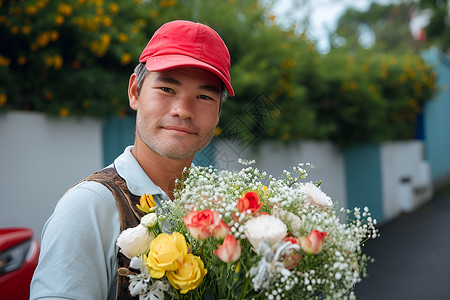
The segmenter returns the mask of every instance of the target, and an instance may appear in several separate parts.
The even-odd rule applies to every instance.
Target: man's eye
[[[166,87],[161,87],[161,91],[162,90],[166,92],[173,92],[173,89]]]
[[[201,99],[210,100],[214,100],[214,99],[208,96],[204,95],[200,95],[199,98]]]

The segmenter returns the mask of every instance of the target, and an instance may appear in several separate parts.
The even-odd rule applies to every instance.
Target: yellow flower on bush
[[[102,21],[104,26],[107,27],[111,26],[113,22],[111,18],[109,17],[104,17]]]
[[[59,37],[59,32],[55,30],[51,30],[53,31],[49,32],[50,39],[53,41],[56,41]]]
[[[116,3],[112,3],[109,8],[110,12],[114,14],[117,14],[120,10],[120,8],[118,4]]]
[[[19,31],[19,27],[15,25],[11,27],[10,32],[13,34],[17,34]]]
[[[54,21],[56,25],[62,25],[64,23],[65,19],[62,15],[59,15],[55,16],[55,17]]]
[[[54,56],[53,59],[54,68],[57,70],[61,69],[61,68],[63,64],[63,60],[62,56],[57,54],[57,55]]]
[[[36,41],[36,44],[41,47],[46,47],[50,41],[50,34],[48,32],[44,32],[40,34]]]
[[[132,57],[131,56],[129,53],[123,53],[120,60],[122,65],[124,65],[128,64],[131,60]]]
[[[180,293],[185,294],[190,290],[194,289],[200,284],[204,277],[207,273],[207,271],[204,267],[204,263],[199,257],[192,254],[188,254],[184,257],[182,265],[175,271],[167,273],[167,277],[170,282],[175,289],[181,290]]]
[[[296,61],[292,58],[289,58],[285,60],[282,63],[282,68],[285,69],[289,69],[295,66],[296,65]]]
[[[22,55],[23,56],[19,56],[17,60],[18,65],[24,65],[26,63],[27,59],[26,57]]]
[[[60,109],[59,113],[60,117],[67,117],[70,113],[69,109],[64,107],[65,108]]]
[[[176,5],[176,1],[174,0],[161,0],[160,4],[162,8],[172,7]]]
[[[0,55],[0,66],[9,66],[10,63],[10,59],[6,57]]]
[[[151,243],[149,252],[146,260],[146,264],[149,270],[150,276],[153,278],[161,278],[165,275],[166,271],[176,271],[183,263],[188,251],[185,237],[181,233],[175,232],[170,235],[165,233],[159,234]]]
[[[219,136],[222,132],[222,128],[219,126],[217,126],[214,131],[214,136]]]
[[[284,133],[283,132],[283,136],[282,134],[281,139],[285,141],[289,141],[292,137],[290,133],[288,132]]]
[[[61,15],[66,16],[70,16],[72,14],[73,10],[72,6],[68,4],[62,3],[61,2],[58,6],[58,11]]]
[[[128,37],[127,34],[123,33],[122,33],[120,34],[119,35],[119,41],[122,43],[124,43],[128,41]]]
[[[0,106],[2,106],[6,104],[7,100],[7,95],[4,93],[0,93]]]
[[[101,40],[99,41],[93,41],[90,46],[91,51],[99,57],[102,57],[107,51],[109,47],[111,41],[111,37],[109,34],[105,33],[103,35],[102,33]]]
[[[28,15],[35,15],[37,13],[38,9],[36,6],[30,5],[31,6],[27,6],[25,10]]]
[[[23,26],[21,30],[22,32],[22,34],[27,35],[31,32],[31,27],[27,25],[26,25],[24,26]]]
[[[46,6],[47,2],[48,1],[43,0],[45,1],[38,1],[37,4],[38,8],[42,9]]]

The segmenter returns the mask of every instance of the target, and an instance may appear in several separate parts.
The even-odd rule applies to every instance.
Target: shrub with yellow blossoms
[[[0,94],[4,95],[0,104],[0,111],[15,109],[40,111],[63,117],[74,115],[87,115],[96,116],[121,115],[129,109],[125,93],[129,78],[142,48],[160,24],[159,20],[150,19],[148,12],[161,7],[156,3],[143,2],[138,4],[134,1],[74,0],[53,1],[45,0],[32,0],[28,1],[0,1],[0,33],[2,41],[0,45]]]
[[[368,49],[341,50],[335,48],[325,56],[315,51],[315,43],[295,28],[283,29],[275,16],[269,13],[272,3],[257,1],[163,0],[152,1],[132,0],[39,0],[17,1],[0,1],[0,112],[14,109],[40,111],[62,117],[75,115],[108,116],[124,116],[132,112],[128,107],[126,91],[128,80],[142,50],[155,30],[164,23],[176,19],[184,19],[201,22],[214,28],[226,42],[232,59],[231,77],[236,96],[223,107],[220,126],[215,132],[216,137],[230,136],[246,144],[269,139],[287,142],[308,139],[331,140],[344,147],[359,142],[379,142],[384,140],[413,138],[424,103],[432,98],[435,91],[436,76],[418,55],[413,53],[386,54]]]

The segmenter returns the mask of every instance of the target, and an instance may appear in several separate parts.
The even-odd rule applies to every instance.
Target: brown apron
[[[119,213],[121,226],[120,228],[121,232],[128,228],[134,227],[140,224],[140,218],[146,214],[135,206],[139,203],[140,196],[136,196],[132,194],[127,187],[125,180],[121,177],[120,177],[115,168],[111,167],[111,168],[104,169],[94,173],[82,181],[93,181],[101,183],[109,189],[114,196]],[[117,299],[121,300],[138,299],[138,296],[134,297],[131,296],[128,289],[129,281],[128,277],[124,276],[118,276]],[[119,251],[117,255],[118,264],[118,268],[124,267],[128,268],[131,260],[129,259],[121,253]]]

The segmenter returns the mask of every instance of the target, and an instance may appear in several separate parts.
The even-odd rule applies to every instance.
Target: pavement
[[[403,214],[393,220],[379,226],[381,236],[374,240],[369,240],[364,247],[364,252],[375,259],[375,263],[370,263],[367,269],[369,276],[355,286],[355,293],[358,300],[409,300],[450,299],[450,190],[449,188],[435,196],[432,200],[410,213]]]

